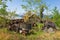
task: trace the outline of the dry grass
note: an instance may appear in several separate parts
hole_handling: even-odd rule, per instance
[[[49,34],[51,33],[45,33],[38,35],[32,35],[25,37],[27,36],[23,36],[19,34],[14,32],[10,32],[5,29],[1,30],[3,29],[0,29],[0,40],[60,40],[60,31],[57,31],[54,33]]]
[[[60,40],[60,31],[56,31],[55,33],[45,33],[37,37],[42,39],[39,40]]]

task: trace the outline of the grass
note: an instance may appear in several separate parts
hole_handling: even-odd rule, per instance
[[[18,33],[12,31],[8,31],[7,28],[4,28],[0,29],[0,40],[60,40],[60,31],[56,31],[56,32],[52,34],[48,33],[44,33],[43,31],[39,31],[34,34],[28,35],[29,36],[24,36]]]

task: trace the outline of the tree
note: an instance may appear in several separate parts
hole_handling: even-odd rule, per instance
[[[28,10],[35,12],[35,13],[39,13],[40,18],[43,18],[43,13],[44,9],[47,9],[47,7],[42,0],[22,0],[27,3],[25,4],[27,5],[22,5],[22,8],[26,10],[26,11],[30,11]]]
[[[18,16],[16,13],[15,15],[16,11],[10,12],[9,12],[5,9],[9,6],[6,5],[7,0],[0,0],[0,8],[1,6],[0,11],[0,25],[3,25],[5,28],[7,21],[8,21],[13,17]],[[10,1],[11,1],[12,0],[10,0]]]
[[[56,19],[59,19],[59,15],[60,15],[58,10],[57,7],[55,7],[52,12],[53,16],[52,18],[54,22]]]
[[[56,25],[60,28],[60,13],[58,9],[57,8],[56,6],[55,9],[54,7],[52,14],[53,12],[53,17],[52,18]]]
[[[40,7],[40,17],[42,20],[43,16],[44,8],[47,9],[47,6],[44,4],[43,3]]]
[[[20,16],[17,14],[16,15],[16,11],[11,11],[13,12],[8,12],[7,18],[10,19],[12,19],[16,17],[16,16]]]

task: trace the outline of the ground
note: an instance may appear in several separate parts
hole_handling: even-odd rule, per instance
[[[55,33],[46,33],[41,31],[36,33],[37,34],[33,34],[26,36],[24,36],[18,33],[9,31],[8,32],[7,28],[4,28],[0,29],[0,40],[60,40],[60,31],[56,31]]]

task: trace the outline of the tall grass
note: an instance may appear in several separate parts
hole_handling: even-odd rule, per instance
[[[57,32],[52,34],[48,33],[44,33],[43,31],[38,31],[34,33],[36,34],[33,34],[25,36],[18,33],[12,31],[8,31],[7,28],[4,28],[0,29],[0,40],[60,40],[60,31],[55,31]]]

